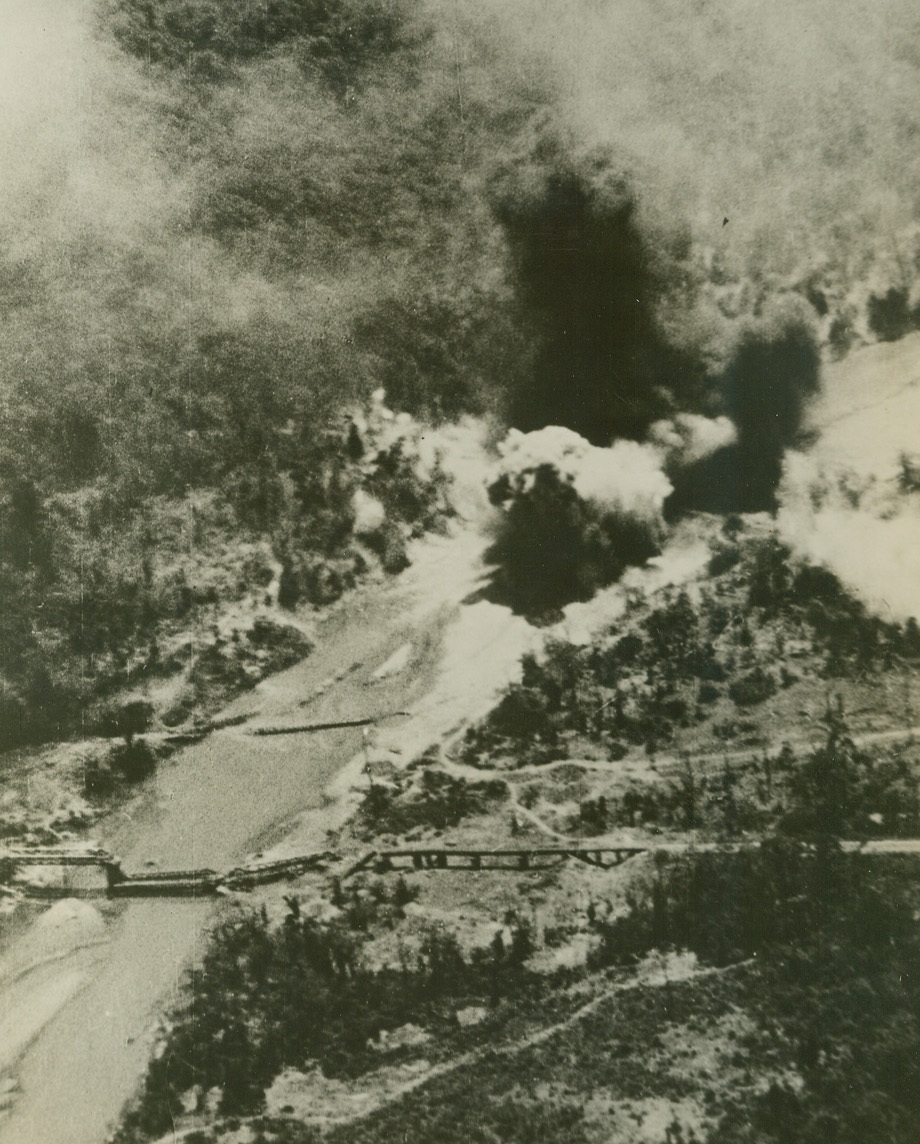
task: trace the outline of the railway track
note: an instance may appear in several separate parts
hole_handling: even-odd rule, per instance
[[[52,848],[11,848],[0,852],[0,861],[14,871],[8,885],[1,889],[36,898],[81,897],[140,898],[147,897],[195,897],[247,891],[266,884],[293,879],[311,873],[345,880],[366,869],[378,875],[432,871],[487,871],[521,873],[547,871],[568,862],[578,862],[596,869],[611,870],[642,854],[731,853],[759,848],[759,839],[739,841],[651,841],[643,843],[594,844],[504,848],[412,847],[369,851],[360,855],[341,855],[328,851],[310,852],[275,860],[255,860],[222,873],[210,868],[125,873],[116,856],[102,849],[79,851]],[[848,853],[920,855],[920,839],[842,840],[839,847]],[[29,878],[22,870],[76,867],[96,869],[101,877],[96,885],[76,885],[63,881]],[[813,843],[801,842],[804,854],[815,849]]]

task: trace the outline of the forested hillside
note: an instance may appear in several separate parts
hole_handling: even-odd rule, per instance
[[[0,521],[1,743],[15,745],[97,725],[100,698],[147,688],[202,652],[195,640],[222,604],[265,593],[282,606],[333,600],[375,561],[395,570],[404,563],[406,538],[444,515],[443,481],[415,426],[364,440],[373,392],[423,424],[473,414],[528,430],[561,423],[602,446],[682,412],[733,417],[738,440],[700,468],[680,474],[669,510],[772,508],[783,449],[797,438],[803,401],[818,385],[818,349],[838,354],[858,340],[895,337],[913,327],[917,245],[909,177],[893,173],[886,201],[869,184],[871,171],[891,170],[915,127],[915,65],[874,18],[864,29],[889,80],[845,71],[854,46],[846,39],[825,44],[809,72],[791,46],[788,69],[758,53],[765,14],[755,7],[749,25],[702,4],[684,38],[676,7],[610,6],[557,19],[538,5],[457,8],[398,0],[106,1],[61,9],[45,0],[33,18],[60,23],[59,95],[12,122],[0,256],[2,297]],[[786,122],[787,165],[755,158]],[[738,172],[751,191],[741,218],[725,188]],[[710,32],[723,37],[720,72],[705,57]],[[734,115],[720,136],[722,88]],[[362,518],[359,491],[384,507]],[[892,25],[911,23],[906,8],[892,2]],[[598,101],[586,107],[585,84],[594,76]],[[834,90],[847,116],[827,116]],[[819,4],[817,26],[834,20]]]
[[[391,405],[436,418],[483,410],[523,353],[509,317],[510,293],[502,276],[498,229],[484,202],[482,154],[509,101],[482,97],[456,118],[454,78],[433,64],[433,30],[404,4],[250,5],[125,4],[98,12],[103,89],[88,100],[89,133],[100,127],[103,171],[116,147],[125,160],[142,153],[147,169],[124,176],[125,187],[150,213],[110,225],[115,205],[97,189],[52,184],[4,253],[2,540],[3,742],[43,738],[74,726],[95,696],[169,670],[156,645],[195,623],[202,608],[264,588],[281,572],[281,603],[334,599],[377,551],[386,566],[400,567],[407,531],[428,525],[440,509],[437,475],[390,426],[386,443],[363,431],[371,393],[384,385]],[[359,488],[385,505],[386,518],[355,547],[355,493]]]

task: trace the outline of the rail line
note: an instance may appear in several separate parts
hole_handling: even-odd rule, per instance
[[[672,841],[503,848],[412,847],[372,850],[359,855],[343,855],[330,851],[310,852],[274,860],[254,860],[221,873],[209,868],[125,873],[117,856],[99,848],[82,850],[48,847],[9,848],[0,852],[0,869],[7,866],[6,885],[0,885],[0,890],[38,898],[81,897],[137,898],[150,897],[198,897],[250,890],[265,884],[296,878],[311,873],[333,877],[343,881],[366,869],[380,875],[432,871],[484,871],[532,873],[553,869],[570,860],[598,869],[611,870],[642,854],[732,853],[759,848],[759,839],[736,841]],[[843,840],[838,844],[846,852],[868,855],[895,854],[920,856],[920,839]],[[104,880],[101,884],[85,886],[28,879],[21,872],[21,868],[96,868]],[[799,842],[804,853],[815,850],[815,843]]]
[[[18,848],[0,852],[0,863],[8,864],[16,890],[27,897],[98,897],[203,896],[252,889],[261,885],[302,876],[307,873],[330,874],[344,880],[368,868],[379,874],[402,871],[451,870],[540,871],[572,859],[600,868],[612,868],[650,848],[642,844],[603,847],[560,846],[505,849],[463,849],[427,847],[373,850],[357,856],[346,856],[327,851],[311,852],[276,860],[249,862],[222,873],[210,868],[126,873],[115,854],[98,849],[77,852],[50,848]],[[82,886],[24,879],[19,867],[46,869],[88,867],[98,870],[105,884]]]

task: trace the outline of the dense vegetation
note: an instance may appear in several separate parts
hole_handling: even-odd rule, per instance
[[[156,215],[125,233],[106,231],[104,213],[88,232],[54,231],[61,264],[44,258],[55,202],[26,229],[27,257],[4,272],[21,284],[7,314],[2,365],[4,458],[0,473],[0,579],[3,668],[0,743],[47,738],[79,724],[95,696],[144,681],[161,669],[157,650],[175,630],[209,621],[208,606],[264,591],[282,565],[281,604],[334,599],[376,554],[395,570],[403,560],[405,532],[428,527],[443,509],[437,477],[420,469],[412,448],[351,433],[344,416],[363,409],[381,382],[396,406],[439,417],[484,408],[484,365],[507,373],[517,343],[508,328],[508,292],[493,272],[495,228],[455,161],[461,127],[448,113],[451,91],[431,74],[420,90],[418,69],[432,32],[399,4],[149,5],[125,1],[104,12],[102,32],[138,58],[116,92],[126,147],[156,164]],[[381,501],[387,513],[376,535],[356,545],[354,499],[356,488]]]
[[[91,700],[136,684],[173,621],[206,623],[201,607],[238,598],[285,566],[288,600],[325,601],[349,584],[367,558],[354,547],[350,493],[379,479],[342,462],[342,417],[382,384],[393,408],[434,419],[489,411],[526,429],[557,420],[604,444],[614,435],[642,436],[651,421],[681,408],[731,413],[740,425],[736,449],[680,484],[672,507],[769,508],[782,448],[796,434],[801,399],[816,386],[815,321],[822,340],[841,349],[858,336],[895,337],[912,327],[913,239],[896,209],[898,279],[856,218],[839,218],[832,236],[806,211],[825,244],[790,275],[787,250],[756,213],[721,236],[720,250],[679,217],[628,116],[601,143],[565,102],[556,43],[514,45],[499,17],[386,0],[291,0],[254,3],[106,1],[97,7],[97,43],[79,32],[87,61],[76,125],[65,97],[31,141],[37,156],[8,195],[0,270],[4,316],[0,422],[6,447],[0,473],[0,646],[3,652],[0,743],[44,739],[93,722]],[[430,523],[429,503],[407,507],[401,489],[416,478],[398,464],[390,468],[389,524],[378,544],[399,565],[397,531]],[[828,167],[827,194],[843,196],[837,159],[796,136],[795,163]],[[642,40],[668,56],[676,25],[664,11]],[[855,275],[878,262],[874,301],[848,298]],[[631,56],[625,71],[660,104],[659,81]],[[90,178],[59,176],[85,161],[71,139],[84,140]],[[775,294],[795,295],[807,311],[773,307]],[[767,107],[786,100],[758,76]],[[540,17],[527,26],[537,40],[546,30]]]
[[[262,1107],[265,1089],[283,1068],[320,1064],[328,1076],[354,1075],[379,1064],[380,1050],[372,1045],[382,1033],[410,1024],[429,1026],[448,1036],[456,1029],[455,1009],[475,1003],[496,1004],[503,998],[538,994],[545,985],[523,967],[533,947],[527,923],[511,916],[507,949],[500,927],[490,947],[467,959],[451,934],[432,924],[415,954],[407,949],[398,968],[368,967],[361,949],[372,926],[395,926],[415,895],[402,879],[389,886],[379,882],[333,895],[340,917],[329,924],[304,915],[297,898],[288,899],[288,911],[280,927],[270,925],[265,912],[243,911],[220,925],[200,966],[192,972],[187,983],[187,1001],[173,1012],[167,1052],[151,1062],[143,1094],[126,1118],[119,1141],[143,1139],[167,1130],[184,1095],[194,1088],[200,1102],[213,1087],[220,1089],[222,1114],[253,1113]]]
[[[565,755],[573,738],[593,741],[616,759],[630,746],[643,746],[651,753],[674,739],[682,728],[707,724],[718,738],[743,740],[745,714],[801,678],[801,657],[824,680],[860,679],[899,663],[911,663],[920,651],[920,633],[913,619],[901,626],[872,615],[827,569],[800,563],[774,537],[738,536],[739,521],[729,519],[715,545],[704,584],[660,594],[647,601],[637,596],[623,620],[586,647],[551,639],[540,656],[525,656],[521,682],[510,687],[488,719],[468,734],[464,755],[473,762],[485,751],[494,759],[506,752],[517,760],[538,761]],[[729,699],[734,720],[712,726],[714,703]]]

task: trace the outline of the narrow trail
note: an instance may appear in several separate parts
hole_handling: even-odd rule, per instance
[[[609,842],[618,836],[609,833],[595,836],[579,835],[575,837],[560,832],[521,802],[517,780],[539,777],[566,767],[611,774],[622,764],[618,762],[572,759],[561,759],[547,764],[526,766],[512,769],[479,767],[442,758],[442,766],[448,774],[471,782],[499,781],[505,784],[513,813],[528,822],[545,835],[557,841],[587,845],[593,842]],[[688,752],[677,755],[658,755],[644,763],[643,769],[659,777],[685,769],[689,765],[701,765],[735,763],[759,759],[768,747],[749,747],[730,751]],[[852,735],[853,742],[859,747],[912,741],[920,737],[920,726]],[[884,844],[887,852],[914,853],[920,846],[920,841],[907,840],[879,840],[878,844],[868,843],[864,848],[871,850]],[[779,748],[772,747],[771,758],[787,745],[793,750],[813,750],[821,744],[812,737],[795,736],[784,740]],[[654,849],[659,843],[650,843]]]
[[[574,841],[569,837],[557,831],[543,820],[534,812],[521,803],[512,784],[508,784],[510,801],[514,814],[525,819],[546,835],[558,841],[569,842]]]
[[[401,1080],[395,1078],[392,1071],[386,1069],[364,1075],[351,1084],[333,1087],[327,1098],[328,1102],[347,1105],[350,1101],[354,1107],[349,1111],[324,1109],[321,1089],[310,1102],[311,1111],[297,1116],[296,1122],[327,1128],[356,1124],[428,1084],[475,1065],[487,1057],[511,1056],[546,1043],[576,1025],[618,995],[644,988],[666,988],[676,983],[693,982],[727,975],[755,963],[753,958],[727,966],[710,967],[669,975],[665,967],[655,976],[642,976],[630,981],[609,983],[604,970],[560,991],[557,998],[566,999],[592,992],[597,986],[602,986],[591,998],[561,1020],[498,1044],[487,1044],[440,1063],[421,1068]],[[170,1144],[193,1137],[201,1129],[200,1125],[180,1130],[160,1139],[156,1144]],[[262,1118],[258,1117],[246,1122],[255,1126],[261,1124]],[[212,1127],[219,1131],[220,1122]]]
[[[761,757],[766,750],[773,757],[786,746],[794,751],[813,750],[822,745],[823,737],[816,735],[784,736],[778,745],[747,746],[742,748],[673,754],[657,753],[643,761],[643,769],[653,769],[655,774],[682,768],[689,764],[719,764],[729,762],[740,762]],[[444,762],[445,769],[454,776],[473,781],[500,780],[509,781],[525,777],[537,777],[567,767],[610,774],[618,767],[637,762],[630,758],[620,761],[605,761],[563,758],[546,764],[533,764],[512,768],[489,768],[460,763],[452,760]],[[912,742],[920,737],[920,725],[912,725],[908,727],[854,734],[850,737],[857,747]]]

